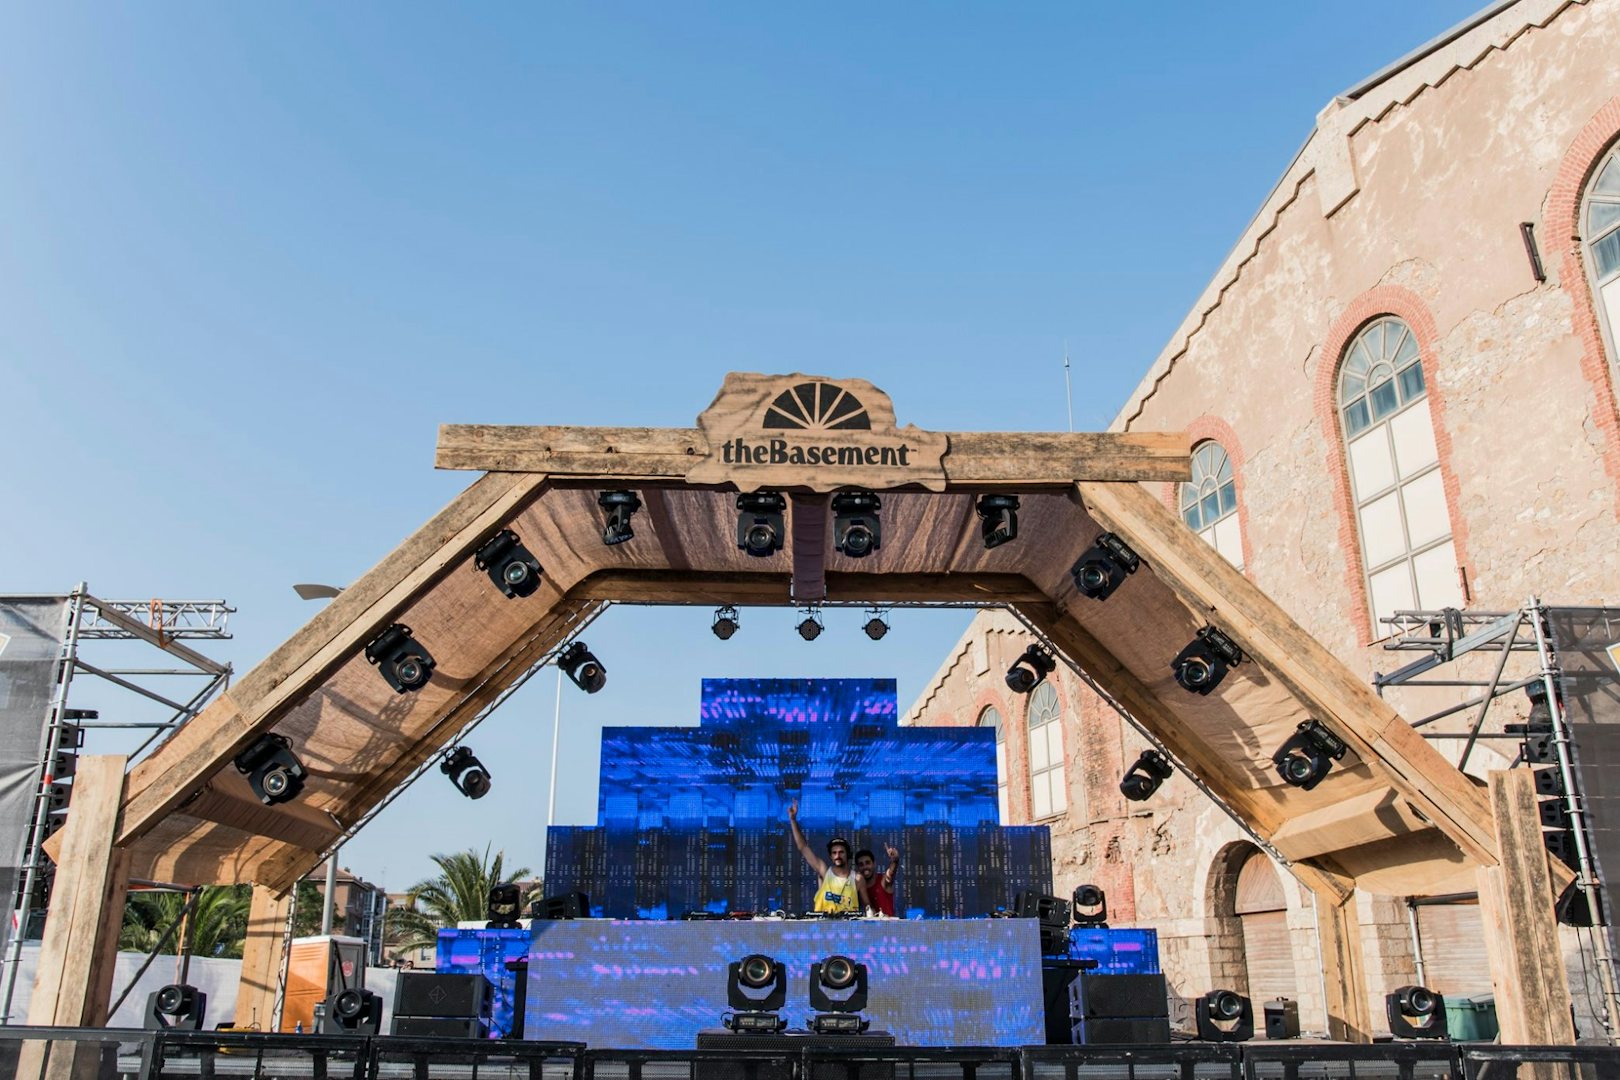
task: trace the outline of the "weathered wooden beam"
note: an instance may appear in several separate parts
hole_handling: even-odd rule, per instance
[[[1487,779],[1500,856],[1499,864],[1478,870],[1480,905],[1496,998],[1498,1019],[1503,1043],[1533,1045],[1567,1045],[1575,1042],[1568,975],[1564,966],[1554,910],[1555,893],[1530,769],[1492,771]],[[1534,1075],[1556,1075],[1551,1071]]]
[[[597,570],[572,590],[570,596],[628,603],[757,606],[792,605],[790,574],[783,572],[706,572],[626,569]],[[825,574],[827,602],[903,603],[912,602],[965,603],[992,605],[1020,602],[1044,603],[1049,598],[1021,574],[987,574],[878,573],[830,571]]]
[[[545,477],[526,474],[501,474],[482,477],[360,579],[337,596],[303,628],[133,770],[118,843],[128,845],[200,787],[219,766],[252,741],[353,656],[412,603],[468,557],[502,523],[526,506],[543,489]]]
[[[1353,896],[1339,897],[1331,890],[1313,890],[1316,901],[1318,931],[1329,1038],[1349,1042],[1372,1042],[1373,1025],[1357,907]]]
[[[1383,777],[1470,858],[1481,864],[1495,863],[1495,843],[1488,804],[1483,794],[1365,685],[1353,677],[1340,661],[1289,617],[1286,612],[1138,484],[1079,483],[1077,493],[1091,516],[1142,554],[1156,576],[1199,613],[1226,632],[1315,715],[1343,737],[1361,760]]]
[[[468,425],[441,425],[435,463],[438,468],[504,472],[546,472],[562,481],[592,478],[615,481],[678,482],[712,453],[706,437],[699,428],[653,428]],[[1066,486],[1077,480],[1173,481],[1190,479],[1190,452],[1187,437],[1181,432],[1106,433],[945,433],[949,448],[942,462],[950,485],[974,489],[1006,488],[1018,490]]]
[[[79,759],[75,776],[73,809],[63,829],[52,900],[39,952],[34,989],[29,1003],[28,1024],[35,1026],[98,1027],[106,1025],[128,874],[128,853],[113,845],[124,792],[126,757],[97,755]],[[100,1048],[92,1044],[56,1044],[48,1049],[42,1043],[25,1044],[17,1075],[56,1078],[94,1077]]]
[[[290,890],[279,894],[272,889],[257,884],[252,891],[234,1017],[235,1027],[264,1031],[270,1030],[276,992],[285,958],[282,947],[292,895]]]

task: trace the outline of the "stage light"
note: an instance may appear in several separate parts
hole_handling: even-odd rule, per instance
[[[521,905],[521,888],[514,882],[503,882],[491,886],[488,890],[486,903],[487,929],[513,929],[519,927],[518,916]]]
[[[739,628],[739,620],[737,608],[730,606],[722,606],[715,611],[711,628],[715,636],[721,640],[729,640]]]
[[[1076,887],[1071,898],[1072,919],[1075,925],[1090,928],[1107,928],[1107,904],[1105,891],[1097,885],[1087,883]]]
[[[615,546],[633,538],[632,517],[642,504],[633,491],[618,490],[604,492],[599,496],[598,504],[607,513],[602,535],[602,540],[605,546]]]
[[[319,1028],[321,1034],[375,1035],[379,1033],[383,1011],[383,998],[369,989],[349,988],[338,992],[327,999],[323,1018]]]
[[[582,641],[575,641],[562,651],[557,660],[558,665],[569,678],[581,689],[590,694],[598,693],[605,685],[606,679],[605,667],[590,651]]]
[[[366,660],[376,666],[388,684],[399,693],[414,692],[429,683],[435,662],[425,648],[413,638],[411,629],[404,624],[394,623],[385,630],[365,648]]]
[[[1392,1035],[1398,1038],[1423,1039],[1443,1039],[1449,1037],[1444,1001],[1441,995],[1423,986],[1407,985],[1398,988],[1385,996],[1386,1015]]]
[[[205,1017],[207,994],[193,986],[184,984],[171,984],[149,994],[142,1026],[148,1030],[180,1029],[185,1030],[201,1030]]]
[[[1232,639],[1212,625],[1199,630],[1195,638],[1173,659],[1172,666],[1177,683],[1190,692],[1206,696],[1221,683],[1230,668],[1242,663],[1244,656]]]
[[[1213,990],[1195,1001],[1196,1028],[1200,1040],[1211,1042],[1242,1042],[1254,1038],[1254,1015],[1250,999],[1231,990]]]
[[[492,781],[488,770],[468,746],[463,745],[455,748],[440,764],[440,769],[463,795],[471,799],[480,799],[489,792]]]
[[[881,548],[880,499],[875,493],[862,491],[836,493],[830,502],[834,517],[834,549],[849,558],[863,558]]]
[[[737,546],[753,557],[769,557],[783,549],[785,528],[784,522],[785,496],[776,492],[754,492],[738,494],[736,504],[739,512]]]
[[[306,769],[292,751],[290,740],[280,734],[268,733],[235,757],[233,763],[238,772],[246,776],[255,795],[266,805],[274,805],[290,801],[302,791],[307,774]]]
[[[981,520],[981,536],[986,549],[992,549],[1015,539],[1018,534],[1017,512],[1021,503],[1017,496],[988,494],[980,497],[974,509]]]
[[[1150,749],[1142,753],[1131,766],[1120,783],[1120,789],[1125,798],[1132,801],[1144,801],[1153,795],[1165,781],[1173,775],[1173,768],[1167,759],[1158,751]]]
[[[1009,668],[1005,677],[1006,684],[1013,692],[1028,694],[1056,668],[1055,656],[1040,645],[1031,644]]]
[[[863,628],[866,635],[873,641],[881,640],[887,633],[890,627],[883,609],[873,608],[868,610],[869,617]]]
[[[1092,547],[1083,553],[1070,570],[1077,590],[1082,594],[1095,600],[1106,600],[1140,565],[1139,557],[1122,539],[1112,532],[1104,532],[1098,536]]]
[[[1328,774],[1333,762],[1343,758],[1347,750],[1345,742],[1315,720],[1307,720],[1299,725],[1294,734],[1277,750],[1272,759],[1278,773],[1285,782],[1307,791],[1313,789]]]
[[[786,1021],[777,1013],[786,1002],[786,971],[778,961],[762,954],[752,954],[728,966],[727,1001],[732,1011],[721,1018],[725,1027],[737,1033],[778,1033],[786,1027]]]
[[[869,975],[867,966],[842,955],[833,955],[812,965],[809,984],[809,1003],[816,1013],[809,1021],[809,1028],[818,1034],[861,1033],[868,1029],[870,1021],[858,1015],[867,1007]],[[841,996],[833,997],[828,990],[836,992]]]
[[[805,618],[797,625],[797,631],[803,640],[812,641],[819,637],[824,627],[820,610],[814,607],[804,609]]]
[[[491,580],[508,599],[530,596],[538,589],[542,575],[542,569],[536,557],[524,547],[515,531],[507,529],[499,532],[481,547],[475,554],[474,563],[476,570],[487,573]]]

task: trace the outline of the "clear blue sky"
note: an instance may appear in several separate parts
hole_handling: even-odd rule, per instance
[[[289,585],[354,580],[469,480],[430,467],[439,422],[690,425],[730,369],[867,377],[892,395],[901,421],[941,430],[1063,429],[1063,346],[1073,352],[1076,426],[1103,428],[1167,340],[1332,96],[1471,13],[1471,2],[1368,0],[1357,4],[568,5],[10,5],[0,21],[0,592],[66,592],[81,578],[103,597],[225,597],[238,606],[235,640],[209,650],[244,672],[312,614]],[[611,671],[602,695],[566,694],[558,820],[593,821],[598,734],[603,723],[693,723],[702,675],[894,675],[907,707],[967,621],[964,614],[909,614],[876,646],[841,619],[815,644],[800,642],[785,611],[750,612],[732,643],[714,641],[702,610],[617,609],[587,635]],[[553,692],[548,673],[470,740],[496,773],[492,795],[471,804],[431,774],[346,849],[343,863],[396,889],[429,872],[428,854],[491,841],[517,863],[541,866]],[[127,720],[151,715],[131,698],[82,682],[74,700]]]

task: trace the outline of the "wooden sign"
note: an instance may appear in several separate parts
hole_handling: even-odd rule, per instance
[[[946,476],[942,461],[948,445],[948,436],[914,427],[897,428],[891,398],[868,381],[857,379],[836,380],[801,374],[775,376],[729,372],[716,399],[697,419],[710,451],[688,471],[685,479],[692,484],[735,484],[740,491],[792,488],[829,492],[842,488],[882,489],[914,485],[935,492],[945,490]]]

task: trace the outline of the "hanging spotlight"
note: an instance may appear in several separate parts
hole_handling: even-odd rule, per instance
[[[455,748],[440,764],[440,769],[463,795],[470,799],[480,799],[489,792],[491,785],[491,776],[487,769],[468,746],[463,745]]]
[[[1028,694],[1056,668],[1056,660],[1053,654],[1038,644],[1031,644],[1007,671],[1005,678],[1006,685],[1015,692]]]
[[[721,640],[728,640],[735,634],[739,627],[739,618],[737,608],[728,605],[717,608],[714,614],[711,629],[715,636]]]
[[[1144,801],[1153,795],[1165,781],[1173,775],[1173,768],[1162,753],[1150,749],[1142,753],[1129,769],[1120,783],[1120,791],[1130,801]]]
[[[1101,533],[1092,546],[1083,553],[1070,570],[1077,590],[1087,597],[1098,600],[1106,600],[1129,575],[1134,573],[1140,565],[1140,558],[1122,539],[1112,532]]]
[[[768,557],[783,549],[785,531],[784,518],[786,499],[782,494],[774,492],[739,493],[736,504],[739,512],[737,546],[752,557]]]
[[[1071,906],[1073,922],[1077,926],[1091,928],[1107,928],[1107,905],[1105,891],[1097,885],[1088,883],[1076,887],[1071,898]]]
[[[872,608],[867,610],[869,617],[863,628],[866,635],[873,641],[881,640],[890,629],[884,609],[878,608]]]
[[[605,686],[606,678],[605,667],[590,651],[583,641],[575,641],[562,651],[557,660],[558,665],[575,685],[589,694],[597,693]]]
[[[1173,660],[1172,665],[1176,682],[1190,692],[1206,695],[1218,686],[1230,669],[1243,661],[1245,655],[1226,634],[1211,625],[1199,630],[1193,642],[1189,643]]]
[[[602,492],[597,502],[607,515],[602,534],[603,545],[610,546],[621,544],[633,538],[632,517],[642,504],[634,492],[621,490]]]
[[[474,563],[477,570],[487,572],[492,581],[507,598],[529,597],[538,589],[542,575],[542,569],[536,557],[524,547],[515,531],[508,529],[499,532],[475,553]]]
[[[279,734],[267,733],[251,746],[237,755],[233,763],[237,771],[247,776],[251,788],[265,805],[274,805],[290,801],[301,792],[308,772],[292,751],[290,740]]]
[[[365,647],[366,660],[377,667],[387,683],[399,693],[414,692],[429,683],[435,662],[425,648],[413,638],[411,628],[396,622]]]
[[[1449,1036],[1444,1000],[1441,995],[1423,986],[1407,985],[1398,988],[1385,996],[1386,1015],[1392,1035],[1397,1038],[1420,1039],[1443,1039]]]
[[[812,965],[809,983],[809,1003],[816,1013],[809,1021],[809,1029],[818,1034],[858,1034],[868,1029],[871,1021],[859,1015],[866,1007],[868,1000],[869,975],[867,966],[842,955],[833,955]],[[829,990],[840,993],[837,998],[829,994]]]
[[[980,497],[976,505],[976,512],[981,519],[981,536],[986,549],[992,549],[1015,539],[1018,534],[1017,512],[1021,503],[1017,496],[988,494]]]
[[[1208,1042],[1241,1042],[1254,1038],[1254,1014],[1250,999],[1231,990],[1213,990],[1195,1001],[1196,1026],[1199,1039]]]
[[[797,630],[802,639],[806,641],[813,641],[820,635],[824,627],[820,609],[812,606],[802,609],[805,617],[797,626]]]
[[[881,548],[880,499],[875,493],[864,491],[853,491],[836,493],[830,502],[834,516],[834,546],[837,551],[849,558],[863,558]]]
[[[1308,791],[1312,789],[1326,776],[1333,762],[1343,758],[1347,750],[1345,742],[1312,718],[1300,724],[1293,735],[1279,748],[1272,758],[1279,774],[1286,783]]]
[[[735,1033],[778,1033],[788,1024],[778,1013],[786,1002],[786,970],[778,961],[762,954],[751,954],[728,966],[727,1003],[735,1011],[722,1016],[722,1025]]]
[[[521,905],[521,889],[515,882],[502,882],[489,887],[487,894],[486,913],[488,921],[486,929],[515,929],[519,927],[518,916]]]

